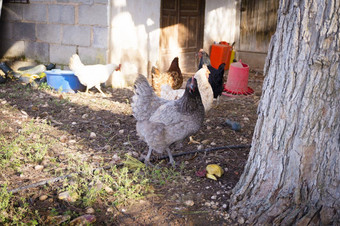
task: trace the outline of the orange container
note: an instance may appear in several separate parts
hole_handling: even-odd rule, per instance
[[[232,53],[232,48],[227,42],[223,42],[223,41],[218,44],[213,44],[211,48],[210,60],[213,67],[217,69],[221,63],[226,63],[225,70],[229,70],[231,51]]]

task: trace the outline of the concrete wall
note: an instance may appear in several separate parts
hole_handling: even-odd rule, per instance
[[[40,0],[30,0],[30,4],[23,4],[9,3],[3,4],[0,23],[0,30],[2,31],[0,37],[0,58],[7,58],[23,56],[28,59],[33,59],[40,62],[45,63],[51,62],[60,65],[68,65],[69,59],[72,54],[78,52],[84,63],[106,63],[108,55],[108,33],[109,29],[108,10],[108,0],[67,0],[63,1],[57,0],[44,1]]]
[[[3,4],[0,23],[0,58],[24,56],[45,63],[51,62],[60,65],[68,65],[69,57],[77,51],[85,64],[112,62],[114,63],[129,62],[137,68],[132,70],[147,75],[150,70],[150,65],[156,65],[159,58],[160,14],[160,8],[161,0],[50,0],[46,1],[40,0],[30,0],[30,4]],[[223,41],[240,43],[240,21],[241,15],[240,0],[206,0],[204,20],[204,36],[203,47],[208,53],[213,42]],[[251,66],[262,69],[266,53],[258,53],[254,49],[255,54],[250,55],[246,52],[239,52],[238,57],[244,59],[245,63],[252,61]],[[242,45],[236,45],[235,50],[242,50]]]
[[[237,30],[236,24],[237,20],[236,15],[236,5],[235,0],[207,0],[206,3],[205,13],[204,36],[204,43],[203,47],[205,51],[209,51],[212,44],[216,41],[216,42],[225,41],[229,43],[233,43],[235,41],[235,37]]]
[[[111,0],[111,18],[110,22],[111,26],[110,39],[110,59],[114,62],[129,62],[137,67],[138,72],[147,75],[150,71],[150,65],[155,65],[158,59],[159,49],[160,25],[160,0]]]

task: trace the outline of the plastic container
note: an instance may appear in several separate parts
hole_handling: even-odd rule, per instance
[[[239,62],[233,63],[230,64],[230,68],[228,74],[227,82],[224,87],[224,91],[228,93],[235,94],[241,94],[248,95],[253,93],[254,91],[249,87],[248,87],[249,67],[248,65],[241,62],[241,59]]]
[[[78,78],[74,75],[73,71],[68,70],[54,69],[49,71],[45,71],[46,74],[47,84],[53,88],[58,91],[65,92],[69,92],[74,93],[78,91],[85,91],[86,87],[84,86],[80,83]]]
[[[211,52],[210,56],[211,66],[212,66],[217,69],[220,65],[221,63],[225,63],[225,70],[229,70],[231,51],[232,53],[232,47],[226,42],[222,41],[218,44],[213,44],[211,48]]]

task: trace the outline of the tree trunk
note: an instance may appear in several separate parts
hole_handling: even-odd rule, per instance
[[[340,116],[340,69],[339,65],[340,53],[339,23],[340,17],[340,0],[313,0],[307,1],[281,0],[278,15],[277,29],[271,41],[264,70],[266,76],[263,86],[262,98],[258,110],[258,119],[253,137],[252,146],[246,166],[238,184],[234,188],[230,203],[230,211],[233,218],[244,218],[247,224],[302,225],[340,225],[340,219]]]

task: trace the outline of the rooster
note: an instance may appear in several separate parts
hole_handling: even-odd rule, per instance
[[[157,96],[148,82],[144,75],[139,75],[135,82],[135,93],[132,99],[132,108],[133,114],[137,121],[136,125],[136,129],[139,136],[143,140],[148,144],[149,150],[144,161],[146,165],[151,165],[150,158],[153,150],[159,153],[166,151],[169,157],[169,163],[175,166],[175,162],[171,153],[170,146],[175,143],[177,144],[187,137],[192,135],[198,131],[203,123],[204,115],[204,110],[198,86],[197,81],[194,77],[190,78],[187,82],[184,94],[179,100],[166,100]]]
[[[101,87],[101,82],[102,83],[106,82],[111,74],[114,70],[120,70],[120,65],[113,64],[109,64],[103,65],[104,64],[88,65],[84,65],[77,54],[74,54],[70,59],[69,66],[70,68],[78,78],[81,84],[85,86],[86,86],[86,93],[88,93],[88,90],[92,88],[92,87],[96,87],[99,92],[104,96],[107,96],[102,92]]]
[[[219,101],[219,98],[222,94],[224,87],[223,88],[224,80],[224,73],[225,63],[221,63],[217,69],[211,66],[210,61],[209,55],[202,49],[197,53],[199,61],[198,69],[202,68],[203,65],[207,65],[208,68],[210,72],[209,81],[210,84],[213,90],[214,95],[214,99],[218,99],[216,100]]]
[[[211,109],[213,101],[213,91],[211,86],[208,80],[210,72],[205,64],[200,70],[198,70],[194,76],[196,78],[202,101],[202,102],[204,106],[205,112],[207,112]],[[169,100],[175,100],[180,98],[184,93],[185,89],[183,89],[173,90],[170,85],[166,84],[165,84],[161,86],[161,98],[163,98]]]
[[[161,73],[158,68],[157,68],[153,66],[151,71],[152,79],[152,86],[158,96],[160,95],[161,90],[161,86],[164,84],[169,84],[173,90],[180,89],[183,83],[183,76],[179,67],[179,61],[178,57],[175,57],[172,62],[167,72]]]

